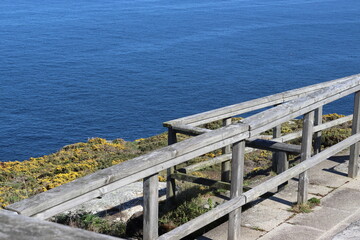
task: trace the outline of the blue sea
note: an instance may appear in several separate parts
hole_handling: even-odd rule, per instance
[[[55,152],[65,145],[98,137],[110,139],[122,138],[129,140],[146,137],[163,132],[162,122],[287,90],[355,74],[360,72],[360,0],[175,0],[171,1],[159,0],[49,0],[0,0],[0,161],[22,160]],[[326,112],[351,113],[353,103],[350,97],[326,107]]]

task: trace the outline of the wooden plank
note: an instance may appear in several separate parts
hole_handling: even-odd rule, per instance
[[[352,93],[360,90],[360,77],[359,77],[348,82],[336,85],[331,87],[325,88],[315,93],[302,98],[297,99],[268,110],[261,112],[243,120],[242,122],[250,125],[250,135],[253,136],[260,134],[260,133],[287,121],[306,113],[316,109],[323,105],[341,98],[348,95]]]
[[[144,210],[143,219],[143,240],[152,240],[157,239],[158,235],[158,179],[158,174],[154,174],[154,175],[144,178],[143,191]]]
[[[203,185],[220,189],[230,190],[230,183],[205,178],[193,176],[182,173],[177,172],[177,173],[172,174],[171,177],[177,180],[190,182]]]
[[[314,111],[312,111],[304,115],[303,130],[302,142],[301,147],[301,162],[302,162],[311,157],[312,145],[313,136],[314,116]],[[309,172],[305,171],[299,175],[298,190],[298,204],[302,204],[307,202],[308,194],[308,183],[309,185],[308,173]]]
[[[179,172],[188,173],[189,173],[206,168],[207,167],[222,163],[222,162],[227,161],[231,159],[231,154],[224,154],[226,155],[221,155],[219,156],[206,161],[205,161],[190,165],[178,170]]]
[[[233,149],[231,167],[232,172],[231,175],[231,185],[230,198],[233,199],[240,196],[243,192],[244,165],[245,145],[245,141],[241,141],[233,144]],[[229,213],[228,232],[228,240],[239,240],[241,237],[241,207],[240,207]]]
[[[316,154],[320,152],[321,150],[321,135],[322,135],[321,131],[318,131],[314,133],[314,154]],[[319,108],[315,110],[315,113],[314,126],[318,126],[322,124],[323,107],[319,107]]]
[[[284,118],[288,118],[289,114],[297,113],[294,117],[299,116],[317,108],[329,102],[336,100],[358,90],[360,81],[360,76],[350,81],[339,84],[329,87],[325,88],[314,93],[308,95],[304,97],[294,100],[288,102],[271,109],[262,112],[254,115],[242,121],[245,123],[251,122],[250,127],[253,129],[257,129],[272,122],[274,122],[272,127],[278,125],[276,120]],[[306,107],[310,106],[310,110]],[[305,109],[305,113],[301,111]],[[279,122],[285,122],[284,120]]]
[[[230,161],[225,161],[221,163],[221,181],[225,182],[229,182],[230,180],[230,170],[231,166]],[[231,145],[229,145],[222,148],[222,154],[230,154],[231,152]],[[227,126],[231,124],[232,123],[232,119],[230,118],[228,118],[223,120],[223,126]]]
[[[174,179],[170,178],[170,175],[174,173],[175,169],[175,166],[173,166],[167,169],[167,184],[166,199],[168,199],[168,200],[174,197],[175,196],[176,184]],[[171,145],[177,143],[177,137],[176,132],[173,128],[169,127],[168,130],[168,145]]]
[[[118,238],[84,230],[46,221],[15,214],[12,212],[5,210],[0,210],[0,238],[3,239],[15,240],[16,239],[43,239],[66,240],[74,240],[72,239],[83,240],[95,239],[102,240],[118,240],[122,238]]]
[[[334,120],[327,122],[317,126],[314,126],[314,132],[318,132],[335,126],[348,122],[352,120],[353,115],[349,115],[349,116],[344,117]],[[273,139],[273,141],[285,142],[288,141],[298,138],[302,136],[302,131],[297,132],[288,134],[276,139]]]
[[[348,174],[349,177],[353,178],[357,177],[358,173],[359,163],[359,148],[360,146],[358,141],[357,143],[356,143],[350,147],[350,156]],[[354,102],[354,110],[352,126],[352,133],[353,135],[359,133],[360,131],[360,91],[359,91],[355,93]]]
[[[270,140],[258,139],[254,139],[256,140],[246,140],[246,146],[249,147],[265,150],[274,151],[280,151],[298,154],[299,153],[301,153],[301,147],[297,145],[284,143]]]
[[[162,124],[167,127],[177,124],[184,124],[194,126],[198,126],[202,124],[223,119],[226,118],[236,116],[251,111],[260,109],[278,104],[283,103],[287,101],[292,100],[304,95],[332,85],[350,80],[357,77],[359,75],[355,75],[346,77],[305,87],[284,92],[260,98],[229,106],[193,115],[169,121]]]
[[[270,190],[275,188],[283,183],[318,164],[360,140],[360,134],[356,134],[329,148],[328,148],[316,155],[278,175],[244,193],[238,197],[231,199],[227,202],[218,206],[214,209],[190,221],[159,237],[159,240],[176,239],[180,239],[224,216],[261,196]]]
[[[7,206],[8,209],[16,211],[24,215],[31,216],[36,215],[42,218],[46,218],[67,210],[72,207],[87,201],[123,186],[171,167],[189,160],[196,157],[249,137],[248,126],[240,123],[235,124],[195,137],[183,141],[161,149],[96,172],[63,185],[19,202]]]
[[[211,132],[213,130],[203,128],[186,125],[181,124],[177,124],[172,126],[172,129],[180,133],[192,136],[195,136],[200,135],[207,132]]]

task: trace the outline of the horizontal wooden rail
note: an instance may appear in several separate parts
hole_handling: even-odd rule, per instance
[[[201,169],[215,165],[230,160],[232,156],[232,154],[224,154],[217,157],[213,158],[212,159],[197,163],[187,166],[178,170],[180,172],[186,173],[190,173]]]
[[[355,143],[360,141],[360,134],[356,134],[329,148],[328,148],[314,156],[299,164],[255,187],[238,197],[234,198],[210,211],[190,221],[159,237],[158,240],[165,240],[180,239],[207,225],[216,219],[218,219],[228,214],[238,208],[256,199],[265,193],[279,186],[283,183],[316,165]]]
[[[230,183],[205,178],[193,176],[182,173],[175,173],[171,175],[171,177],[178,180],[190,182],[203,185],[220,189],[230,190]]]
[[[251,116],[243,120],[242,123],[248,124],[250,127],[250,137],[255,136],[263,132],[280,124],[288,121],[318,108],[324,105],[353,93],[354,93],[360,90],[360,77],[359,75],[351,81],[342,82],[330,87],[324,88],[314,93],[312,93],[302,98],[296,99],[298,100],[293,100],[273,108]]]
[[[315,126],[314,127],[314,133],[333,127],[347,122],[351,121],[353,117],[353,114],[337,119]],[[179,130],[179,132],[184,134],[191,135],[200,135],[209,132],[213,131],[212,130],[198,127],[193,127],[185,125],[174,125],[174,129]],[[302,136],[302,132],[300,131],[298,132],[290,133],[274,139],[271,140],[275,141],[284,142],[292,140],[298,138]],[[269,136],[268,140],[270,139],[270,135],[261,135],[252,138],[264,138],[267,136]]]
[[[254,140],[246,140],[246,146],[258,149],[273,151],[281,151],[290,153],[294,153],[296,154],[301,153],[301,146],[299,145],[289,144],[275,141],[260,139],[256,139]]]
[[[20,215],[15,214],[12,212],[5,210],[0,210],[0,239],[6,239],[10,240],[19,239],[50,239],[54,240],[73,239],[87,239],[110,240],[119,240],[123,238],[118,238],[93,232],[87,231],[77,228],[70,227],[55,223],[41,220]]]
[[[283,103],[300,97],[329,86],[335,85],[338,83],[345,82],[357,76],[357,75],[347,77],[338,79],[309,86],[276,94],[248,101],[238,104],[236,104],[213,110],[193,115],[173,120],[163,123],[164,127],[171,127],[174,125],[178,125],[199,126],[199,125],[235,116],[252,111],[261,109]]]

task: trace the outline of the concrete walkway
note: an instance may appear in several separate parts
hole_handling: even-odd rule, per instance
[[[284,190],[266,199],[259,199],[256,205],[243,212],[242,227],[242,239],[247,240],[287,240],[292,239],[301,240],[322,239],[320,240],[332,239],[341,240],[360,239],[360,179],[352,179],[347,177],[348,152],[345,152],[321,163],[309,171],[309,198],[315,197],[321,200],[320,205],[314,208],[311,213],[300,213],[296,214],[288,210],[297,201],[297,179],[292,179]],[[197,239],[206,240],[211,239],[218,240],[227,239],[227,224],[226,222]]]

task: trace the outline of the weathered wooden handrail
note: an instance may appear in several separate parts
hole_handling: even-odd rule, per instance
[[[163,123],[164,127],[171,127],[174,125],[180,125],[197,126],[208,123],[227,118],[239,115],[245,113],[284,103],[290,100],[296,99],[315,91],[327,87],[334,85],[334,84],[344,82],[350,80],[357,75],[347,77],[338,79],[296,89],[252,100],[224,107],[201,113],[169,121]]]
[[[78,239],[115,240],[120,240],[123,238],[119,238],[101,234],[88,231],[63,225],[34,218],[27,217],[22,215],[17,215],[16,213],[5,210],[0,210],[0,239],[6,239],[10,240],[21,239],[48,239],[55,240]]]
[[[292,168],[243,194],[237,190],[242,189],[243,159],[245,140],[258,135],[262,132],[275,127],[298,116],[309,113],[330,102],[334,101],[352,93],[360,92],[360,75],[352,76],[324,83],[325,87],[318,84],[304,90],[291,91],[260,99],[255,105],[255,101],[240,110],[228,111],[234,106],[216,113],[206,120],[218,120],[241,113],[245,109],[252,109],[269,104],[283,104],[246,118],[242,122],[226,126],[183,141],[158,150],[97,172],[19,202],[10,205],[6,208],[23,215],[37,217],[45,219],[91,199],[101,196],[106,193],[133,182],[144,179],[144,198],[149,198],[144,209],[144,239],[157,239],[157,232],[154,228],[157,223],[157,173],[209,152],[234,144],[232,171],[232,183],[231,200],[208,213],[203,216],[212,216],[209,220],[214,221],[221,215],[232,212],[230,219],[230,223],[237,223],[241,213],[240,207],[254,197],[271,189],[288,180],[288,176],[294,176],[305,171],[316,163],[330,154],[336,153],[338,149],[352,145],[359,141],[358,127],[353,130],[353,136],[323,152],[318,154],[311,158],[313,161],[306,160],[297,166]],[[188,224],[180,226],[181,234],[190,233],[196,230],[197,226],[203,226],[208,220],[198,223],[190,228],[185,230]],[[202,123],[196,116],[189,124],[185,121],[176,123],[194,126]],[[229,239],[238,239],[237,229],[232,229],[236,232],[230,232]],[[161,237],[168,236],[180,230],[175,229],[170,233]],[[358,147],[351,151],[358,155]],[[357,158],[353,158],[352,164],[357,164]],[[223,207],[226,211],[219,212]],[[176,239],[180,235],[174,235]],[[359,122],[357,118],[355,122]]]

